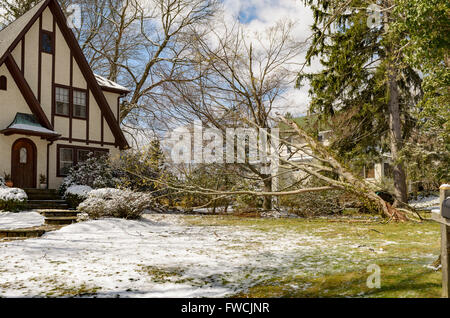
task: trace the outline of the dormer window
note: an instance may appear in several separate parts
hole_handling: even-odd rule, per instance
[[[46,31],[42,31],[41,36],[41,51],[45,53],[52,54],[53,54],[53,33],[51,32]]]
[[[6,76],[0,76],[0,90],[5,90],[6,92],[7,88],[7,80]]]

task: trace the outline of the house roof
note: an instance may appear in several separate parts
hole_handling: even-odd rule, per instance
[[[4,61],[5,55],[13,50],[16,44],[16,40],[24,29],[26,28],[29,22],[34,20],[33,18],[41,12],[46,6],[46,0],[43,0],[38,3],[32,8],[17,19],[8,25],[0,31],[0,64]],[[107,91],[110,91],[120,93],[129,93],[130,90],[123,86],[119,84],[109,80],[99,75],[94,74],[100,87]]]
[[[95,78],[96,78],[97,82],[101,88],[107,91],[110,91],[120,93],[128,93],[131,91],[130,90],[123,86],[119,84],[105,78],[97,74],[94,74]]]
[[[48,1],[44,0],[37,4],[32,8],[17,19],[8,25],[0,31],[0,65],[3,61],[5,55],[14,49],[16,39],[26,27],[28,23],[32,20],[35,15],[40,12]]]
[[[39,136],[45,139],[53,140],[58,138],[60,135],[56,132],[43,127],[35,117],[34,115],[30,114],[21,113],[17,113],[12,123],[5,129],[0,132],[1,133],[7,135],[18,134],[22,134],[35,136]]]
[[[107,84],[104,89],[119,93],[124,93],[129,92],[124,87],[112,82],[103,82],[99,85],[98,78],[94,75],[73,33],[67,25],[66,19],[60,6],[56,0],[43,0],[16,20],[0,31],[0,66],[6,61],[9,70],[16,70],[15,60],[11,57],[11,53],[19,42],[47,7],[51,10],[57,24],[84,76],[91,92],[100,108],[102,113],[112,132],[116,140],[116,144],[122,149],[130,147],[102,91],[101,85]],[[53,128],[46,117],[39,102],[36,107],[36,101],[34,96],[29,96],[29,88],[27,84],[22,94],[27,93],[26,99],[40,123],[48,129]],[[20,82],[24,79],[16,73],[15,80]]]

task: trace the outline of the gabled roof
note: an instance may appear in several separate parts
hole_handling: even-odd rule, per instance
[[[49,0],[43,0],[37,4],[32,8],[17,19],[8,25],[0,31],[0,65],[3,63],[5,58],[8,53],[12,52],[16,45],[21,39],[26,32],[37,19],[42,12],[48,4]]]
[[[89,65],[73,33],[67,25],[66,19],[60,6],[56,0],[43,0],[19,18],[0,31],[0,66],[8,59],[12,59],[11,53],[19,42],[47,7],[50,9],[58,26],[83,74],[94,97],[101,110],[102,114],[107,122],[116,140],[116,144],[122,149],[130,147],[129,146],[120,126],[111,110],[99,84],[97,79]],[[48,128],[52,128],[51,125],[47,125],[48,119],[41,117],[38,113],[43,112],[39,102],[38,104],[40,111],[32,110],[39,120],[41,124]],[[122,90],[123,87],[111,88],[115,92],[124,93],[129,90]],[[35,104],[34,95],[31,104]],[[30,106],[30,101],[27,101]]]

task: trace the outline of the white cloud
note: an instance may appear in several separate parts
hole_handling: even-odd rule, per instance
[[[266,29],[279,21],[285,21],[290,20],[295,23],[292,33],[293,38],[298,42],[302,42],[308,40],[312,34],[311,27],[313,20],[313,15],[310,9],[297,0],[224,0],[224,8],[229,20],[240,21],[244,24],[249,34]],[[281,113],[288,111],[294,115],[306,114],[310,100],[308,93],[309,86],[306,85],[300,89],[295,89],[292,82],[292,89],[287,90],[277,105],[276,110]],[[318,61],[314,61],[310,67],[305,68],[305,71],[316,71],[320,69],[320,65]],[[305,62],[305,52],[295,62],[300,64]],[[292,69],[293,72],[299,71],[300,67],[296,64]]]

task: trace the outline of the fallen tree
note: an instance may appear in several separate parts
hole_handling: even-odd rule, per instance
[[[297,123],[280,116],[280,120],[292,128],[302,138],[303,138],[314,155],[314,158],[329,165],[334,173],[338,175],[340,180],[336,180],[324,176],[306,167],[299,168],[307,173],[311,174],[324,181],[333,187],[345,190],[358,196],[364,201],[365,205],[381,212],[384,216],[397,221],[406,221],[410,218],[406,217],[406,213],[415,214],[407,209],[401,210],[393,207],[374,192],[380,190],[374,185],[354,175],[349,168],[339,161],[333,153],[319,142],[307,133]],[[304,152],[304,148],[300,148],[294,144],[290,145]]]
[[[302,138],[306,142],[303,144],[298,144],[292,143],[287,140],[281,140],[280,143],[284,143],[313,158],[313,161],[303,162],[293,162],[288,160],[277,153],[278,159],[285,164],[291,166],[293,170],[302,171],[308,176],[320,180],[325,185],[316,187],[302,187],[298,189],[275,191],[264,191],[260,189],[237,188],[233,187],[229,189],[221,188],[214,188],[197,184],[187,184],[179,180],[149,179],[148,177],[138,176],[160,185],[178,194],[187,193],[195,195],[207,196],[211,197],[211,205],[218,199],[229,198],[241,195],[248,195],[258,197],[265,197],[269,196],[274,197],[289,196],[303,193],[318,192],[339,189],[347,192],[357,197],[364,206],[369,210],[382,215],[387,219],[401,222],[409,220],[421,220],[420,215],[408,207],[402,209],[393,207],[393,206],[375,193],[380,190],[377,186],[361,178],[353,173],[351,169],[341,162],[337,156],[320,142],[311,136],[296,123],[293,121],[280,116],[277,121],[282,122],[292,128],[296,135]],[[268,133],[268,138],[276,138]],[[283,173],[271,177],[275,178]],[[126,172],[133,173],[131,170]],[[222,177],[218,174],[217,178]],[[330,177],[331,174],[336,177]]]

